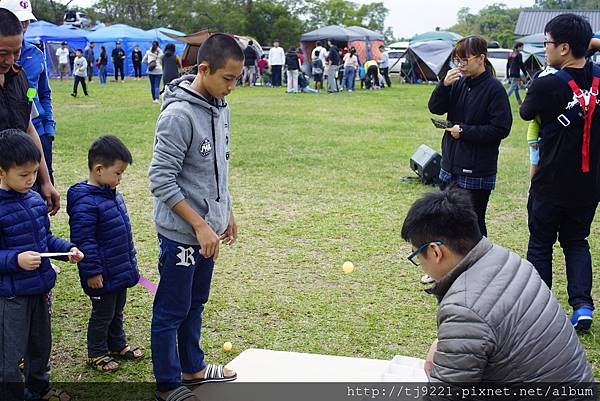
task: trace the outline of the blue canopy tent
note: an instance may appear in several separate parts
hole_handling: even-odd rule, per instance
[[[176,48],[176,53],[181,57],[185,48],[186,44],[173,38],[164,34],[166,33],[182,37],[187,35],[185,33],[175,30],[167,28],[156,28],[146,31],[146,32],[150,33],[155,36],[154,40],[158,40],[161,48],[164,51],[165,44],[171,43],[175,44]]]
[[[117,41],[121,42],[121,48],[125,51],[126,57],[124,67],[125,75],[133,75],[134,70],[131,58],[131,53],[135,45],[139,45],[143,54],[151,47],[152,41],[157,39],[152,34],[143,30],[123,24],[117,24],[98,29],[95,31],[87,34],[87,39],[96,43],[99,55],[99,46],[105,46],[108,58],[107,72],[109,76],[114,73],[114,67],[111,59],[111,55]],[[142,72],[146,74],[146,66],[142,65]]]
[[[25,40],[31,43],[41,44],[45,52],[48,73],[53,77],[57,76],[57,70],[58,62],[56,56],[56,49],[58,49],[63,41],[66,42],[70,50],[75,50],[79,48],[84,49],[87,42],[84,31],[79,32],[74,30],[66,29],[45,21],[38,21],[30,24],[25,35]]]

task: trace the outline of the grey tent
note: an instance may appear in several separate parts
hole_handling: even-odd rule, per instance
[[[319,40],[330,40],[342,42],[348,42],[356,40],[365,40],[365,35],[343,27],[336,25],[330,25],[301,35],[301,42],[311,42]]]
[[[363,35],[364,38],[371,41],[375,40],[379,40],[384,41],[385,39],[384,35],[380,33],[363,27],[356,26],[352,26],[347,28],[347,29],[357,33]]]
[[[454,47],[452,43],[442,40],[432,40],[430,41],[419,42],[410,45],[405,55],[406,62],[402,72],[409,82],[428,81],[438,81],[444,77],[450,68],[450,57]]]

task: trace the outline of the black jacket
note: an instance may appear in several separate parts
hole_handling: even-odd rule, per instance
[[[507,77],[512,78],[520,78],[521,70],[526,77],[527,72],[523,62],[522,53],[514,51],[508,56],[507,67]]]
[[[286,62],[287,70],[299,70],[299,59],[297,54],[295,51],[291,51],[287,53],[286,54]]]
[[[32,106],[32,102],[27,99],[28,81],[25,72],[19,67],[15,65],[4,75],[5,77],[4,87],[0,86],[0,130],[9,129],[19,129],[26,132],[29,124]]]
[[[441,115],[447,113],[447,118],[455,124],[459,124],[463,130],[458,140],[454,139],[448,131],[444,133],[442,141],[442,168],[451,173],[465,176],[482,177],[496,174],[500,141],[508,136],[512,125],[512,115],[506,91],[500,82],[491,73],[489,69],[474,79],[463,77],[449,88],[445,86],[441,80],[431,95],[428,106],[431,113]]]
[[[521,118],[531,120],[540,115],[541,122],[540,160],[536,174],[532,178],[530,192],[535,198],[559,205],[574,207],[594,204],[600,201],[600,105],[596,106],[591,127],[590,150],[590,172],[583,174],[582,169],[583,118],[573,119],[568,127],[556,123],[558,115],[567,114],[569,109],[582,110],[569,86],[553,74],[534,80],[520,109]],[[592,64],[588,63],[585,68],[567,68],[566,70],[573,78],[582,91],[589,91],[593,77]]]
[[[245,59],[244,64],[244,66],[254,66],[256,62],[257,56],[256,50],[251,46],[247,46],[243,51]]]

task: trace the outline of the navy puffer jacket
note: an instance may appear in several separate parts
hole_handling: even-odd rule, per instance
[[[67,212],[70,217],[69,222],[71,234],[71,239],[85,255],[85,259],[78,264],[81,284],[86,294],[90,296],[98,296],[116,291],[121,289],[135,286],[139,280],[135,247],[133,241],[130,221],[123,198],[119,193],[107,186],[99,187],[82,182],[72,186],[68,191],[67,198]],[[103,281],[103,288],[97,289],[88,288],[87,279],[102,273]]]
[[[39,268],[31,271],[26,271],[18,266],[18,254],[26,251],[45,252],[69,252],[74,245],[51,234],[47,207],[40,195],[32,191],[22,193],[0,189],[0,297],[7,297],[37,295],[49,292],[55,286],[56,274],[52,268],[48,258],[42,258],[42,262]]]

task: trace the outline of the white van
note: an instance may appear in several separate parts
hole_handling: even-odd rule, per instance
[[[497,48],[488,48],[488,58],[493,66],[496,72],[496,78],[502,81],[507,78],[506,73],[506,69],[508,58],[513,49]]]
[[[81,28],[90,27],[90,20],[84,12],[72,11],[67,11],[64,16],[63,23],[65,25],[72,25]]]

